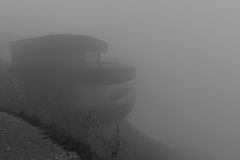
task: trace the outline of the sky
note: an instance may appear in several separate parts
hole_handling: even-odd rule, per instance
[[[239,70],[240,54],[240,23],[239,19],[240,11],[240,2],[236,0],[123,0],[119,1],[113,0],[70,0],[66,1],[60,0],[43,0],[39,1],[31,0],[0,0],[0,29],[1,33],[9,32],[12,39],[57,33],[88,34],[109,42],[111,54],[124,57],[133,61],[137,68],[137,91],[138,99],[133,112],[128,116],[128,120],[138,128],[152,137],[165,143],[171,147],[189,154],[209,154],[214,159],[223,160],[228,159],[235,160],[240,159],[240,122],[240,75]]]

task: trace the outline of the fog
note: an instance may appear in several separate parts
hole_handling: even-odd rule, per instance
[[[225,1],[221,0],[166,0],[156,1],[130,0],[112,1],[108,0],[98,1],[76,1],[46,0],[36,1],[24,0],[18,1],[0,0],[0,19],[1,25],[0,29],[2,33],[7,32],[14,38],[30,37],[55,33],[88,34],[109,42],[111,54],[124,57],[132,61],[137,66],[137,102],[133,112],[128,116],[128,120],[140,130],[176,150],[191,155],[205,155],[217,160],[235,160],[240,159],[239,151],[240,147],[240,61],[240,23],[239,19],[240,11],[240,2],[232,0]]]

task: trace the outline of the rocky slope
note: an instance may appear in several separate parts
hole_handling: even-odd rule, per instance
[[[0,112],[0,159],[9,160],[80,160],[80,158],[74,153],[69,152],[64,150],[60,147],[56,145],[47,138],[41,132],[38,128],[34,127],[27,123],[17,118],[3,112]]]

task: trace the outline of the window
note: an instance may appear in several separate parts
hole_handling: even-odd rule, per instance
[[[95,52],[91,52],[87,51],[86,54],[86,62],[92,63],[90,62],[98,62],[99,58],[99,53]]]
[[[85,60],[85,54],[83,53],[69,53],[69,56],[65,58],[66,63],[64,63],[68,66],[73,66],[77,67],[82,65],[80,64],[83,64]]]
[[[76,93],[78,98],[79,103],[94,104],[99,104],[106,103],[108,100],[108,87],[103,85],[98,85],[100,86],[81,86],[77,87]]]

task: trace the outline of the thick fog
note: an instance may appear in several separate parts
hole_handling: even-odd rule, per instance
[[[2,33],[9,32],[11,37],[26,37],[56,33],[88,34],[109,42],[111,54],[130,59],[137,67],[137,102],[133,111],[128,117],[129,121],[140,130],[172,148],[190,155],[209,156],[211,160],[235,160],[240,159],[240,40],[240,2],[232,0],[163,0],[157,1],[151,0],[128,0],[78,1],[70,0],[66,1],[56,0],[26,1],[0,0],[0,28]]]

